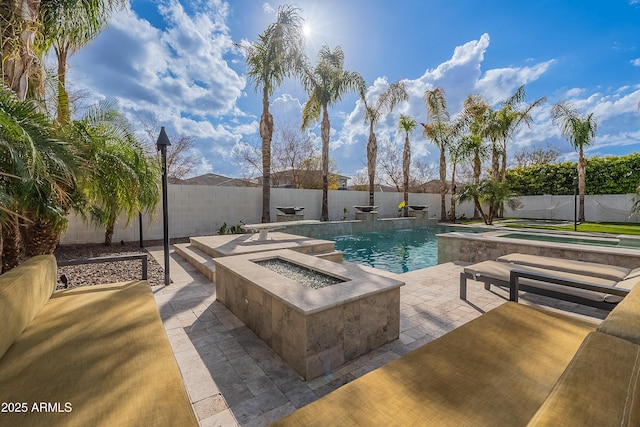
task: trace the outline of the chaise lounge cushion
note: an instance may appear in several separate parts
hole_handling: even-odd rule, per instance
[[[549,270],[561,271],[606,279],[617,282],[640,275],[640,272],[623,267],[566,259],[518,253],[512,253],[498,258],[497,261],[542,268]],[[629,275],[634,272],[633,276]]]
[[[183,384],[181,376],[159,316],[149,285],[146,281],[141,281],[77,288],[55,293],[0,361],[0,402],[28,402],[28,413],[1,413],[3,424],[15,426],[198,426],[197,422]],[[32,411],[32,403],[60,403],[61,413],[41,413]],[[67,402],[71,405],[71,412],[64,412]]]
[[[54,257],[45,255],[31,258],[16,268],[3,274],[0,286],[0,326],[1,330],[0,337],[0,359],[50,298],[55,288],[57,265]]]
[[[632,342],[640,346],[640,286],[632,289],[626,297],[616,306],[602,323],[596,329],[600,332],[612,335]]]
[[[567,427],[598,426],[640,426],[640,346],[609,335],[595,332],[589,334],[547,399],[530,422],[528,426],[560,426]]]
[[[595,329],[595,324],[573,317],[508,301],[499,307],[408,354],[348,384],[273,424],[275,426],[309,426],[440,425],[463,426],[498,425],[525,425],[537,411],[588,333]]]

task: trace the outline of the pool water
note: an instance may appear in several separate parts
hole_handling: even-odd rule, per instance
[[[423,227],[421,228],[384,231],[354,234],[329,237],[327,239],[334,241],[336,249],[342,251],[344,260],[373,267],[394,273],[402,273],[437,265],[438,261],[438,253],[437,234],[454,231],[462,231],[449,227]],[[467,229],[463,231],[471,231]]]

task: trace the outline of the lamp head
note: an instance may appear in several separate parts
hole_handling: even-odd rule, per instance
[[[157,150],[160,151],[164,148],[165,148],[171,145],[171,144],[167,135],[165,131],[165,127],[161,125],[161,130],[158,138],[156,144]]]

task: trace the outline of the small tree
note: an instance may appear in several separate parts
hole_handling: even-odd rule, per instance
[[[405,141],[403,151],[403,198],[405,206],[403,210],[403,216],[408,217],[408,206],[409,202],[408,197],[409,190],[411,154],[411,148],[409,136],[415,129],[417,125],[416,120],[409,116],[401,115],[399,123],[399,130],[405,132]]]
[[[492,178],[488,178],[477,184],[467,184],[457,195],[458,202],[472,201],[477,210],[479,211],[486,225],[492,225],[494,220],[497,216],[502,205],[507,204],[511,209],[515,209],[518,205],[518,201],[517,197],[511,190],[508,184],[499,181]]]
[[[590,145],[595,138],[597,129],[597,122],[592,113],[585,116],[580,115],[576,108],[566,101],[562,101],[554,105],[551,112],[554,122],[559,125],[562,134],[578,152],[579,156],[577,166],[579,198],[579,212],[578,219],[581,223],[585,221],[584,205],[585,199],[586,167],[586,160],[584,156],[584,147]]]

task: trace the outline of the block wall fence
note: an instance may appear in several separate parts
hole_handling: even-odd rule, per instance
[[[171,238],[216,234],[224,222],[228,225],[259,223],[261,219],[262,205],[262,189],[246,187],[224,187],[197,185],[168,185],[169,233]],[[515,210],[506,209],[507,217],[573,220],[574,196],[528,196],[520,198],[520,207]],[[585,208],[587,221],[639,222],[638,216],[629,217],[633,195],[586,196]],[[277,221],[277,206],[304,206],[304,219],[319,219],[321,214],[322,190],[272,188],[271,193],[271,221]],[[368,191],[331,190],[328,197],[330,220],[355,219],[355,206],[368,205]],[[80,216],[73,214],[69,216],[69,227],[61,240],[61,244],[98,243],[104,241],[104,230],[90,223],[85,223]],[[377,192],[375,198],[380,218],[398,217],[397,205],[402,201],[403,193],[391,192]],[[162,202],[152,215],[143,215],[142,227],[144,240],[162,239]],[[113,241],[137,241],[139,237],[139,221],[137,215],[129,224],[124,216],[119,219],[114,232]],[[411,205],[427,205],[429,218],[440,218],[440,198],[439,194],[411,193],[409,199]],[[456,205],[456,216],[472,217],[474,206],[470,203]],[[451,196],[447,195],[447,211]]]

